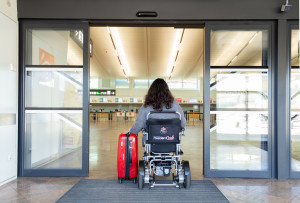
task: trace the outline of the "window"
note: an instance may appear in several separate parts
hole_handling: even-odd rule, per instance
[[[117,90],[119,88],[129,88],[129,81],[126,79],[116,79],[115,82]]]

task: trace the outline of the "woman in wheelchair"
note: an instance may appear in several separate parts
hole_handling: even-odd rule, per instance
[[[149,184],[149,187],[172,185],[180,188],[182,186],[189,189],[191,182],[191,176],[189,162],[187,161],[180,160],[180,155],[184,153],[180,149],[181,138],[186,122],[183,112],[179,104],[174,99],[170,91],[166,82],[162,79],[158,78],[151,85],[145,98],[145,102],[140,109],[138,115],[136,122],[130,130],[130,134],[136,134],[142,130],[143,132],[143,137],[142,142],[145,149],[143,160],[139,160],[139,178],[138,185],[139,189],[143,188],[145,183]],[[172,174],[173,178],[172,184],[163,184],[158,181],[155,181],[155,176],[169,176]]]

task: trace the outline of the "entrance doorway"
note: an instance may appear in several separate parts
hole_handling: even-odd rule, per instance
[[[203,178],[203,92],[203,71],[204,53],[203,38],[204,28],[148,27],[90,27],[90,38],[93,46],[90,61],[90,149],[89,174],[90,178],[102,178],[113,179],[117,178],[117,145],[119,133],[127,133],[133,125],[148,89],[155,78],[162,78],[166,80],[173,95],[184,111],[187,122],[185,136],[182,140],[182,149],[184,153],[181,158],[190,161],[193,179],[199,179]],[[143,157],[143,150],[141,142],[142,134],[139,132],[139,159]]]
[[[274,157],[271,151],[274,145],[273,132],[274,115],[272,111],[274,95],[272,91],[274,74],[272,63],[271,34],[272,26],[267,23],[245,25],[241,22],[235,22],[230,25],[211,22],[207,22],[204,28],[158,27],[91,27],[85,21],[72,24],[52,22],[31,22],[23,21],[21,27],[22,39],[20,79],[20,154],[19,158],[20,176],[88,176],[96,178],[116,178],[117,137],[120,133],[129,131],[135,120],[146,93],[153,80],[159,77],[166,80],[172,92],[184,111],[187,119],[186,135],[182,142],[183,158],[190,161],[193,179],[202,178],[203,170],[206,177],[254,177],[271,178],[271,170],[274,166]],[[140,146],[140,158],[143,150]]]

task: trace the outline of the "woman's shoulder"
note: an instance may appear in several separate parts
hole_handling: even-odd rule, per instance
[[[140,109],[140,110],[147,111],[153,111],[153,107],[149,106],[146,106],[143,104]]]
[[[179,106],[179,103],[178,102],[174,100],[173,103],[174,106]]]

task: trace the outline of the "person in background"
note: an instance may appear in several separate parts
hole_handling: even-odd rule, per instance
[[[174,99],[174,98],[171,93],[167,84],[164,79],[158,78],[151,85],[145,97],[145,99],[144,103],[140,109],[135,123],[128,133],[133,134],[138,134],[141,130],[146,128],[146,118],[148,113],[152,111],[175,111],[180,113],[181,115],[181,128],[184,128],[186,124],[186,120],[184,116],[183,112],[180,106]],[[168,114],[162,114],[160,118],[162,119],[166,118],[170,118]],[[145,140],[143,136],[143,144]]]

